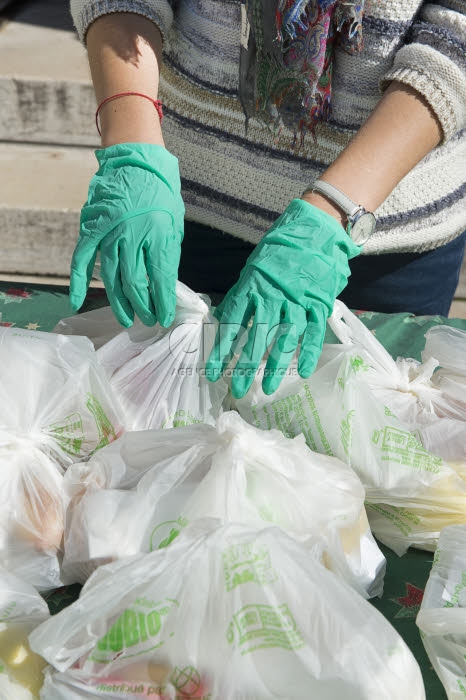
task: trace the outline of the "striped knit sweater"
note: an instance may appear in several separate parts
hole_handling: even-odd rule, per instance
[[[238,98],[241,15],[241,0],[71,0],[71,11],[80,37],[84,42],[89,25],[100,16],[114,12],[130,12],[143,15],[158,24],[164,38],[164,57],[159,94],[164,103],[164,137],[168,149],[179,158],[187,217],[256,243],[285,207],[335,159],[377,104],[384,87],[394,80],[410,85],[424,96],[442,123],[444,141],[407,175],[377,211],[378,229],[364,249],[365,254],[428,250],[449,242],[466,229],[466,0],[441,0],[429,3],[416,0],[366,0],[363,30],[364,49],[353,56],[337,49],[333,81],[333,109],[331,121],[318,127],[316,143],[309,134],[301,151],[291,152],[292,134],[283,130],[278,141],[264,125],[252,119],[246,132],[244,114]]]

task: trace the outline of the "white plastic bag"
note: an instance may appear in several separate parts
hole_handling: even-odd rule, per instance
[[[41,590],[61,585],[57,555],[61,547],[64,519],[63,469],[72,463],[85,458],[117,437],[122,429],[108,381],[98,363],[91,343],[86,338],[71,338],[39,332],[0,328],[0,564]]]
[[[432,384],[438,390],[431,407],[438,419],[423,432],[423,442],[430,449],[440,455],[447,461],[466,479],[466,332],[446,326],[438,326],[429,330],[426,334],[426,344],[422,356],[424,362],[436,360],[439,366],[432,378]]]
[[[466,376],[460,379],[466,351],[466,332],[440,325],[426,332],[426,344],[421,363],[412,359],[399,357],[395,362],[359,319],[341,306],[337,313],[331,320],[330,324],[339,338],[353,343],[354,347],[367,354],[367,361],[375,371],[369,371],[365,378],[375,397],[389,409],[417,438],[425,450],[439,456],[450,464],[464,477],[466,462]]]
[[[65,335],[80,336],[84,336],[90,339],[96,350],[98,349],[122,332],[122,327],[116,318],[109,306],[108,306],[79,314],[60,320],[53,330],[54,333]],[[149,329],[141,323],[136,316],[133,327],[129,331],[132,338],[134,333],[141,332],[142,338],[146,338],[148,333],[153,333],[153,329]]]
[[[14,439],[8,433],[5,443],[0,433],[0,561],[3,566],[40,590],[53,588],[61,585],[58,555],[62,548],[65,508],[65,495],[63,489],[63,476],[54,462],[28,439]]]
[[[360,351],[368,366],[363,368],[363,378],[377,399],[396,415],[398,420],[415,432],[425,449],[444,458],[454,449],[458,458],[464,454],[466,431],[466,386],[463,387],[463,405],[453,403],[439,384],[438,378],[442,376],[442,371],[436,372],[437,368],[445,362],[447,367],[461,363],[459,342],[462,335],[462,352],[466,354],[466,333],[446,327],[437,326],[426,333],[426,345],[421,363],[409,358],[400,357],[395,361],[362,322],[339,301],[329,323],[339,339]],[[458,436],[458,430],[463,430],[463,439],[453,447],[454,436]],[[438,353],[441,342],[444,352]]]
[[[430,660],[445,688],[449,700],[462,700],[466,695],[466,526],[451,526],[444,529],[441,533],[431,572],[416,622],[421,632],[422,639]]]
[[[98,564],[140,552],[146,552],[168,545],[186,524],[206,516],[244,523],[259,528],[268,523],[278,525],[303,542],[316,538],[323,541],[324,562],[366,597],[382,593],[385,561],[370,532],[364,508],[364,491],[354,471],[338,460],[310,452],[301,436],[291,441],[277,431],[264,432],[247,425],[236,412],[229,412],[220,416],[216,429],[207,425],[199,425],[168,431],[153,431],[130,433],[97,454],[88,463],[75,465],[66,473],[65,486],[70,503],[68,508],[63,569],[69,581],[84,580]]]
[[[450,466],[423,446],[420,431],[413,428],[413,422],[418,419],[420,402],[428,402],[430,396],[439,392],[422,373],[411,379],[408,369],[409,363],[396,363],[371,333],[341,302],[336,302],[330,325],[344,345],[325,346],[317,369],[309,379],[304,380],[291,374],[285,377],[277,392],[269,397],[262,392],[258,376],[247,395],[234,404],[245,420],[263,429],[278,428],[291,437],[303,432],[309,447],[322,453],[339,457],[354,468],[365,487],[368,516],[374,535],[401,555],[412,545],[426,549],[434,549],[440,530],[447,525],[466,522],[466,484]],[[429,366],[425,375],[433,372]]]
[[[203,520],[185,530],[168,548],[102,567],[95,572],[83,589],[79,600],[33,632],[30,638],[32,648],[43,656],[57,670],[48,674],[41,697],[46,700],[106,697],[223,700],[300,700],[304,698],[359,700],[421,700],[425,697],[420,670],[404,642],[384,618],[357,593],[318,563],[319,544],[307,549],[276,527],[258,531],[234,524],[219,529],[217,520]]]
[[[33,629],[50,617],[47,605],[34,588],[15,576],[0,568],[0,700],[34,700],[39,697],[39,691],[43,681],[43,670],[46,663],[29,649],[28,635]]]
[[[177,427],[199,423],[213,424],[222,411],[222,404],[227,393],[227,386],[222,379],[215,383],[208,382],[205,377],[205,364],[214,341],[217,322],[210,311],[210,299],[197,294],[178,281],[176,289],[177,301],[175,321],[168,330],[159,325],[149,328],[136,320],[132,327],[124,330],[116,323],[110,307],[62,321],[55,329],[69,333],[84,332],[99,347],[98,357],[124,410],[127,430],[139,430]]]
[[[46,453],[53,453],[53,458],[64,467],[76,461],[86,458],[122,433],[119,411],[107,379],[99,364],[91,342],[83,337],[72,338],[54,334],[10,328],[0,328],[0,431],[10,431],[14,436],[32,440],[37,445],[43,445]]]
[[[427,360],[432,357],[436,358],[443,371],[441,374],[449,373],[459,379],[461,377],[466,380],[466,359],[465,355],[466,339],[466,331],[447,326],[435,326],[427,331],[425,348],[422,354],[423,361]]]
[[[66,474],[65,487],[68,502],[65,533],[65,554],[62,567],[66,583],[84,582],[98,566],[145,551],[149,551],[178,534],[185,521],[180,518],[183,503],[204,478],[210,467],[213,453],[218,446],[218,437],[214,428],[206,423],[176,429],[128,432],[86,463],[73,465]]]

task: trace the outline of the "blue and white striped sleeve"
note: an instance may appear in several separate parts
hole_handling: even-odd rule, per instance
[[[443,140],[446,141],[466,125],[466,0],[438,0],[423,3],[411,29],[407,42],[396,54],[392,68],[384,77],[381,82],[382,89],[394,80],[407,84],[423,95],[440,121],[443,131]]]
[[[173,12],[170,0],[70,0],[70,8],[74,23],[81,41],[85,44],[87,31],[90,25],[99,17],[113,13],[131,13],[141,15],[152,21],[157,25],[163,36],[165,36],[173,20]]]

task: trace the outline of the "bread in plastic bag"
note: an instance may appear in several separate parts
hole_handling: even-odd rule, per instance
[[[339,458],[354,467],[366,490],[366,505],[371,529],[378,538],[399,554],[403,554],[410,545],[430,550],[434,549],[440,532],[444,526],[466,522],[466,484],[451,466],[424,447],[420,431],[412,428],[419,415],[419,396],[427,401],[427,397],[439,391],[425,383],[425,376],[410,377],[405,366],[396,363],[373,335],[341,302],[337,301],[329,323],[343,345],[325,345],[316,370],[308,379],[302,379],[292,372],[285,376],[278,390],[271,397],[262,393],[260,372],[247,396],[233,403],[246,421],[263,429],[277,428],[290,437],[302,433],[311,449]]]
[[[364,490],[354,471],[338,460],[311,452],[307,447],[302,436],[290,441],[277,431],[264,432],[246,424],[236,412],[227,412],[218,419],[216,428],[208,425],[195,425],[168,431],[144,431],[128,433],[86,463],[72,466],[65,475],[65,487],[69,501],[65,539],[64,574],[69,581],[83,581],[97,565],[139,552],[146,552],[168,545],[183,527],[201,517],[209,516],[259,527],[272,522],[303,542],[315,537],[323,541],[324,559],[327,566],[349,581],[363,596],[381,595],[385,561],[370,532],[364,507]]]
[[[157,324],[153,327],[147,327],[137,320],[131,328],[123,330],[115,321],[113,313],[109,307],[83,315],[64,320],[55,328],[69,333],[84,332],[100,346],[98,352],[99,359],[124,410],[126,429],[133,430],[168,428],[200,423],[213,423],[222,410],[222,404],[227,393],[227,386],[222,379],[215,383],[208,382],[205,377],[205,364],[214,340],[217,322],[210,311],[210,299],[197,294],[178,281],[176,288],[177,302],[175,321],[168,330]]]
[[[462,700],[466,695],[466,526],[449,526],[443,530],[440,536],[430,576],[426,586],[420,610],[416,621],[421,633],[422,640],[430,660],[444,686],[449,700]]]
[[[34,700],[39,698],[39,691],[43,682],[43,670],[46,664],[43,659],[31,651],[28,640],[29,633],[40,624],[50,617],[47,605],[34,588],[0,567],[0,700]]]
[[[85,458],[117,437],[122,428],[109,383],[97,362],[96,355],[89,340],[15,329],[0,329],[0,564],[41,590],[61,585],[58,557],[62,543],[64,520],[63,470],[72,463]]]
[[[65,496],[63,488],[63,476],[54,462],[29,440],[13,439],[9,433],[5,444],[0,432],[0,562],[4,567],[40,590],[50,589],[61,585],[61,580],[58,556],[62,548],[65,511]]]
[[[419,667],[401,637],[369,603],[319,563],[319,542],[306,548],[275,527],[259,531],[233,524],[220,528],[216,519],[205,519],[185,529],[170,547],[98,568],[83,588],[79,600],[34,631],[30,637],[31,647],[55,668],[47,674],[41,697],[46,700],[107,697],[223,700],[302,700],[306,698],[358,700],[422,700],[425,696]]]

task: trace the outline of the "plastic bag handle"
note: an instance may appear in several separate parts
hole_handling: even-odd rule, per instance
[[[451,371],[460,376],[466,376],[466,331],[448,326],[440,325],[431,328],[425,333],[426,343],[422,355],[423,362],[434,356],[438,360],[441,367]]]
[[[454,607],[452,608],[435,608],[423,610],[421,609],[417,616],[416,623],[420,630],[422,630],[425,634],[433,636],[451,634],[463,634],[466,627],[466,609],[462,608]]]
[[[191,312],[205,316],[209,314],[210,308],[210,299],[205,295],[199,295],[181,282],[177,280],[176,285],[177,308],[181,307]]]
[[[361,321],[349,310],[343,302],[336,300],[334,305],[334,309],[331,316],[328,320],[329,325],[341,343],[352,345],[365,351],[373,363],[377,365],[383,370],[391,374],[399,375],[399,369],[396,363],[388,352]]]

